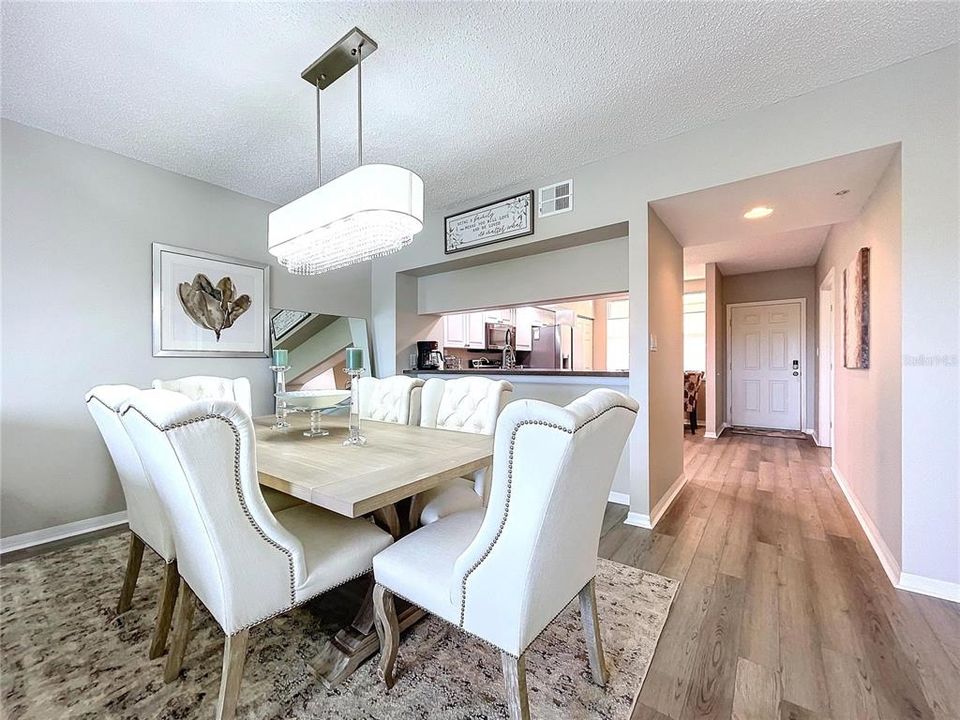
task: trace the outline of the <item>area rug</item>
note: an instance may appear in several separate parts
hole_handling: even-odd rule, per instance
[[[0,636],[0,680],[2,716],[11,720],[73,718],[133,720],[213,718],[220,678],[223,635],[211,616],[198,608],[181,678],[166,686],[162,680],[163,659],[146,659],[162,565],[155,557],[145,557],[132,611],[117,617],[114,609],[125,563],[126,534],[113,536],[2,566],[0,573],[2,604]],[[395,688],[388,692],[376,678],[376,655],[336,689],[328,690],[316,679],[311,663],[322,643],[350,618],[363,585],[337,591],[252,630],[237,716],[246,720],[267,720],[319,718],[389,720],[436,718],[443,720],[490,720],[506,718],[499,652],[436,618],[427,618],[402,636]],[[634,699],[644,679],[678,585],[675,580],[601,560],[598,577],[598,604],[610,681],[605,689],[592,684],[577,603],[572,603],[528,649],[527,668],[532,717],[540,720],[627,719]]]
[[[788,439],[807,440],[810,436],[800,431],[745,427],[731,427],[727,429],[731,434],[742,435],[750,435]]]

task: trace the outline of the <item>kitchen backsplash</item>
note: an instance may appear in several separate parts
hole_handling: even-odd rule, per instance
[[[486,351],[468,350],[460,348],[444,348],[443,353],[445,358],[453,356],[459,358],[461,363],[461,368],[467,368],[471,367],[471,361],[479,359],[483,357],[492,362],[499,363],[503,355],[498,351]],[[522,365],[526,365],[529,359],[530,352],[525,351],[516,351],[517,364]]]

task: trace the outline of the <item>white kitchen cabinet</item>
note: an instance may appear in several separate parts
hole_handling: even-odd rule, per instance
[[[471,349],[484,349],[486,346],[485,327],[486,321],[486,313],[481,311],[470,313],[465,315],[466,321],[466,339],[464,347]]]
[[[540,308],[534,308],[536,315],[536,324],[543,326],[556,325],[556,313],[553,311]]]
[[[532,327],[539,324],[537,316],[537,309],[532,307],[522,307],[515,310],[516,316],[516,350],[528,351],[532,349]]]
[[[444,315],[444,347],[463,348],[467,347],[466,342],[466,315],[462,314]]]
[[[512,308],[496,309],[483,311],[485,322],[500,324],[505,324],[514,325],[516,321],[516,310]]]

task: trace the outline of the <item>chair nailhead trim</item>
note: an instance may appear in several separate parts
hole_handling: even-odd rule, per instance
[[[508,458],[508,471],[506,496],[503,512],[497,532],[490,544],[478,560],[466,572],[461,582],[460,627],[463,628],[465,620],[466,598],[467,584],[470,576],[487,558],[492,552],[502,534],[509,515],[512,487],[513,460],[515,447],[516,437],[520,428],[527,425],[537,425],[559,430],[572,435],[607,412],[617,408],[625,409],[636,414],[637,411],[629,407],[621,405],[612,405],[572,429],[564,426],[539,420],[527,420],[517,423],[511,434],[510,446]]]
[[[235,438],[234,461],[234,479],[236,496],[243,512],[248,521],[262,539],[286,555],[288,563],[291,607],[296,605],[296,587],[293,554],[290,550],[268,536],[253,517],[246,503],[242,490],[240,468],[240,436],[239,431],[234,423],[224,416],[217,414],[208,414],[163,426],[159,426],[135,407],[128,405],[127,410],[133,409],[157,429],[164,433],[204,421],[213,419],[223,421],[231,430]]]

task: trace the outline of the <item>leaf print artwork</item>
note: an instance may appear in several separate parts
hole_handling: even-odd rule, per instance
[[[206,274],[198,273],[194,278],[192,283],[183,282],[178,285],[178,294],[181,305],[189,318],[199,327],[213,331],[219,343],[222,332],[233,325],[240,316],[251,307],[250,295],[244,294],[236,297],[237,290],[233,280],[227,276],[221,278],[215,287]]]

